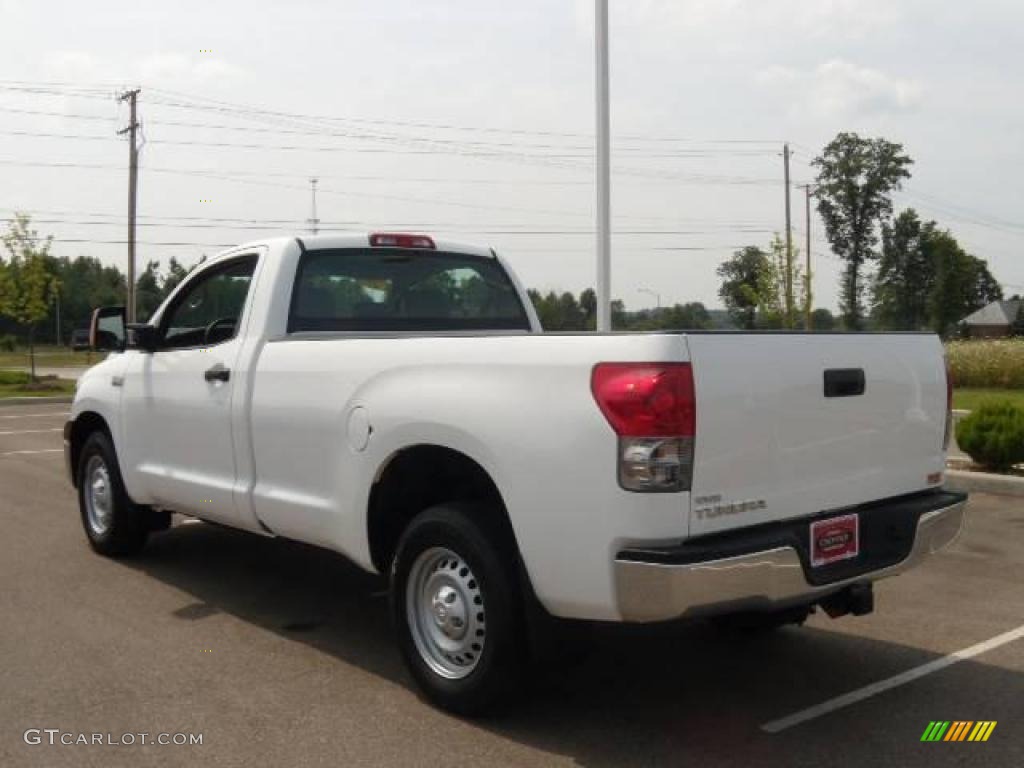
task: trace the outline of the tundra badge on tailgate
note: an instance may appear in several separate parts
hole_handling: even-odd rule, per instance
[[[725,515],[734,515],[756,510],[766,509],[766,501],[762,499],[745,500],[743,501],[722,503],[722,498],[720,494],[695,497],[695,504],[700,505],[695,507],[694,511],[698,518],[702,520],[706,518],[710,519]]]

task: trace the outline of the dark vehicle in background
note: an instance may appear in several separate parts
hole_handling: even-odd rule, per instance
[[[70,339],[70,346],[73,351],[82,351],[90,349],[89,328],[80,328],[72,331]]]

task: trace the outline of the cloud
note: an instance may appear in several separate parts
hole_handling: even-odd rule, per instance
[[[782,35],[802,38],[825,38],[858,39],[898,24],[916,4],[916,0],[897,2],[893,0],[775,0],[771,2],[754,2],[750,0],[632,0],[628,3],[611,4],[612,22],[641,27],[651,35],[668,35],[677,40],[682,36],[699,40],[709,35],[728,46],[741,40],[748,42],[761,38]],[[593,0],[576,0],[574,9],[578,26],[592,30]]]
[[[169,52],[154,53],[132,61],[114,59],[79,50],[57,50],[46,53],[43,58],[43,70],[49,80],[93,85],[99,83],[132,83],[182,89],[221,85],[237,81],[244,74],[240,68],[213,54],[197,52],[193,53]]]
[[[866,114],[884,114],[914,111],[923,100],[923,86],[916,80],[899,78],[869,67],[862,67],[845,60],[835,59],[824,62],[813,70],[800,70],[790,67],[774,66],[759,72],[756,77],[758,83],[775,91],[778,97],[784,97],[796,112],[814,115],[823,119],[848,118]]]
[[[241,73],[239,69],[225,60],[208,53],[185,54],[181,53],[154,53],[140,60],[137,64],[136,69],[142,82],[178,87],[184,87],[217,84],[236,79]]]
[[[43,68],[49,79],[74,82],[95,82],[106,81],[112,78],[112,73],[108,64],[93,54],[76,50],[57,50],[45,54],[43,58]]]

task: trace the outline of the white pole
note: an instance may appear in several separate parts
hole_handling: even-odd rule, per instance
[[[597,332],[611,332],[610,285],[610,126],[609,107],[608,0],[596,0],[596,120],[597,254]]]

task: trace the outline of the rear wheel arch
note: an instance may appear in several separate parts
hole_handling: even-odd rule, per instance
[[[399,450],[389,456],[379,468],[369,496],[367,508],[367,537],[372,563],[379,572],[387,574],[403,532],[419,513],[438,504],[455,503],[469,504],[488,531],[499,539],[499,543],[512,548],[512,554],[519,560],[518,546],[506,505],[494,480],[479,462],[459,450],[432,444],[417,444]]]

